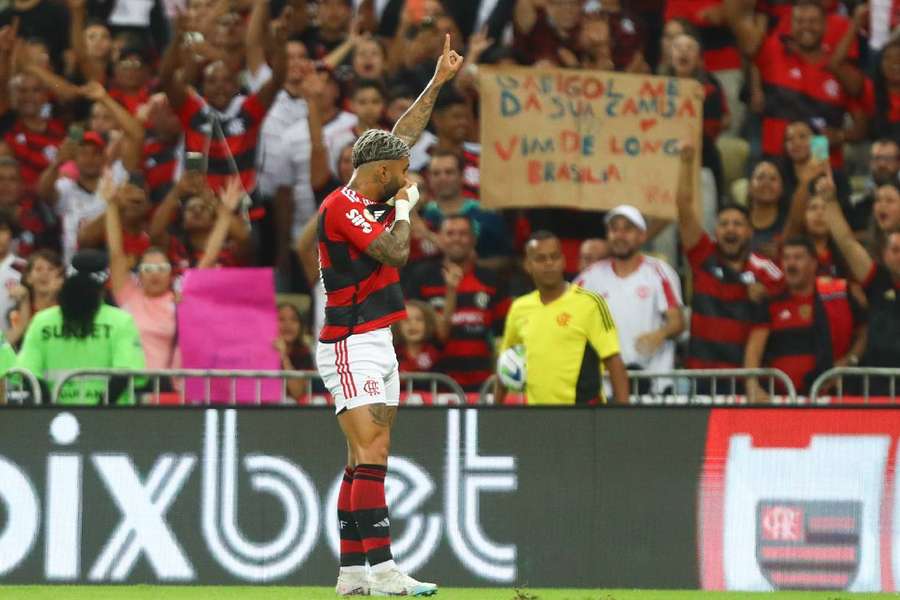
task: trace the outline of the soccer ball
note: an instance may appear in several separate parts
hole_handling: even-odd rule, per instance
[[[497,375],[504,386],[509,389],[516,391],[523,391],[526,380],[526,371],[525,348],[521,344],[507,349],[500,355],[497,365]]]

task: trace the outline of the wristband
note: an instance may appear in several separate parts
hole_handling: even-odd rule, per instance
[[[406,189],[409,205],[410,211],[414,208],[418,201],[420,196],[419,191],[415,183]]]
[[[395,199],[395,221],[405,221],[409,223],[410,219],[410,201],[405,199]]]

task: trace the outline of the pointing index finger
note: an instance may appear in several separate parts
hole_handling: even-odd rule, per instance
[[[445,58],[447,57],[450,51],[450,35],[449,33],[445,35],[445,40],[443,50],[443,54]]]

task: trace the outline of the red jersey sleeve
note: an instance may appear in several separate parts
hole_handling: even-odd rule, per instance
[[[199,96],[194,91],[190,91],[186,94],[184,103],[177,109],[178,116],[183,128],[187,131],[190,123],[195,114],[203,108],[203,103]]]
[[[706,260],[715,250],[715,245],[707,233],[704,232],[697,243],[691,248],[687,249],[686,254],[691,267],[694,270],[701,269],[703,264]]]
[[[252,94],[246,98],[242,106],[242,110],[253,120],[253,124],[257,124],[261,123],[267,113],[267,109],[264,107],[257,94]]]
[[[848,112],[863,113],[870,115],[874,114],[876,110],[876,99],[874,85],[871,79],[866,76],[863,89],[858,97],[849,99],[848,108]]]
[[[385,231],[385,227],[376,221],[366,208],[362,201],[352,199],[344,193],[334,196],[326,215],[325,230],[328,238],[335,241],[345,241],[358,251],[364,252],[373,241]]]

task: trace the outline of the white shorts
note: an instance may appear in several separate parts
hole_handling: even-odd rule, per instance
[[[317,343],[316,360],[319,373],[334,400],[336,413],[370,404],[398,405],[400,389],[398,365],[390,327],[354,335],[335,343]]]

